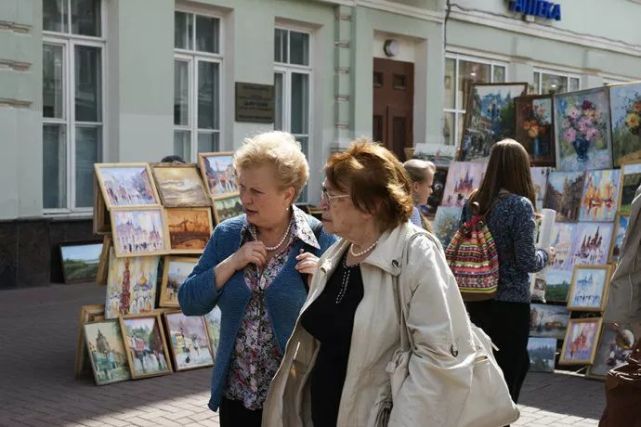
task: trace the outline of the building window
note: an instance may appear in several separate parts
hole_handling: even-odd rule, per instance
[[[202,15],[184,11],[175,11],[174,113],[174,153],[189,161],[196,161],[197,153],[220,151],[221,128],[220,122],[222,55],[221,44],[221,22],[219,17]]]
[[[103,6],[100,0],[51,0],[43,2],[43,208],[50,213],[90,209],[93,204],[93,164],[102,161],[104,133],[103,118],[104,54],[105,40],[103,32],[104,24]]]
[[[539,70],[535,70],[533,74],[533,86],[530,91],[539,94],[548,94],[570,92],[579,90],[580,86],[580,77],[577,75],[562,73]]]
[[[281,28],[275,28],[275,44],[274,59],[275,65],[274,78],[275,100],[275,119],[274,128],[292,133],[301,144],[305,155],[309,160],[310,128],[310,96],[312,69],[310,61],[310,33]],[[306,188],[301,195],[300,201],[306,201],[307,197]]]
[[[445,145],[456,145],[462,136],[463,122],[466,107],[465,103],[472,83],[494,83],[505,82],[506,76],[507,64],[493,61],[454,54],[446,54],[444,85],[445,89],[444,110],[444,122],[443,132]]]

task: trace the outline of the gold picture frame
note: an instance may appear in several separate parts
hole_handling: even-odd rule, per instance
[[[166,226],[168,233],[168,249],[171,254],[201,254],[205,248],[213,231],[213,224],[211,208],[207,207],[177,207],[164,209]]]
[[[165,256],[163,267],[163,274],[161,282],[159,304],[160,307],[179,308],[179,303],[177,297],[178,290],[186,277],[190,274],[194,267],[198,262],[198,258],[181,256]]]
[[[124,343],[132,379],[137,379],[165,375],[172,373],[170,358],[165,337],[164,330],[159,312],[149,313],[150,314],[120,316],[119,319]],[[145,333],[149,326],[149,322],[142,322],[145,320],[152,320],[151,330],[147,336],[139,336]],[[140,334],[132,337],[131,333],[135,330]]]
[[[164,209],[158,205],[149,207],[127,208],[114,208],[110,211],[112,227],[113,246],[117,257],[124,257],[158,255],[163,255],[169,252],[168,238],[169,236]],[[145,218],[142,213],[147,213],[150,218]],[[139,228],[132,230],[132,225]]]
[[[236,174],[233,168],[233,152],[210,152],[208,153],[199,153],[198,163],[202,177],[209,195],[214,199],[235,195],[239,193]],[[215,162],[215,166],[211,165]]]
[[[95,173],[105,203],[108,209],[117,208],[128,208],[160,206],[160,199],[152,175],[150,166],[146,163],[96,163],[94,166]]]
[[[559,365],[579,365],[590,364],[593,362],[597,349],[603,319],[599,317],[593,318],[570,319],[568,325],[559,361]]]
[[[86,372],[87,362],[89,362],[89,355],[87,351],[85,343],[84,326],[87,323],[104,320],[104,304],[92,304],[88,305],[84,305],[80,308],[79,323],[75,361],[75,373],[76,377],[80,377]]]
[[[594,265],[579,264],[574,266],[570,288],[568,292],[567,305],[567,309],[575,311],[595,311],[600,312],[604,310],[607,302],[609,284],[612,274],[612,266],[608,264]]]
[[[157,163],[151,164],[151,170],[162,205],[166,208],[181,207],[209,207],[212,205],[210,196],[205,188],[202,175],[197,164]]]

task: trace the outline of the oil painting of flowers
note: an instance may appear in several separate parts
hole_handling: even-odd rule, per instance
[[[528,152],[533,166],[555,166],[555,147],[552,108],[552,96],[529,96],[519,97],[515,99],[516,114],[516,140],[524,146]]]
[[[612,134],[613,154],[615,166],[619,166],[624,163],[641,159],[641,82],[631,84],[615,85],[610,87],[610,105],[612,121]]]
[[[556,164],[557,170],[570,171],[601,169],[608,169],[612,167],[612,156],[610,130],[610,115],[607,88],[599,88],[582,91],[561,94],[554,97],[555,133],[557,141],[557,160]]]

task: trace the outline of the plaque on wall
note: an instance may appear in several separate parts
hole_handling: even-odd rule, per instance
[[[239,122],[270,123],[274,123],[274,85],[269,85],[236,82],[235,89],[236,99],[235,120]]]

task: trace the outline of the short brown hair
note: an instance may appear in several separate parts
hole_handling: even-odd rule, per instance
[[[383,231],[387,231],[409,220],[413,207],[410,180],[403,166],[391,152],[382,146],[366,138],[358,138],[353,141],[347,151],[333,154],[328,160],[324,168],[327,180],[339,190],[350,194],[352,202],[357,209],[374,215],[379,227]]]

